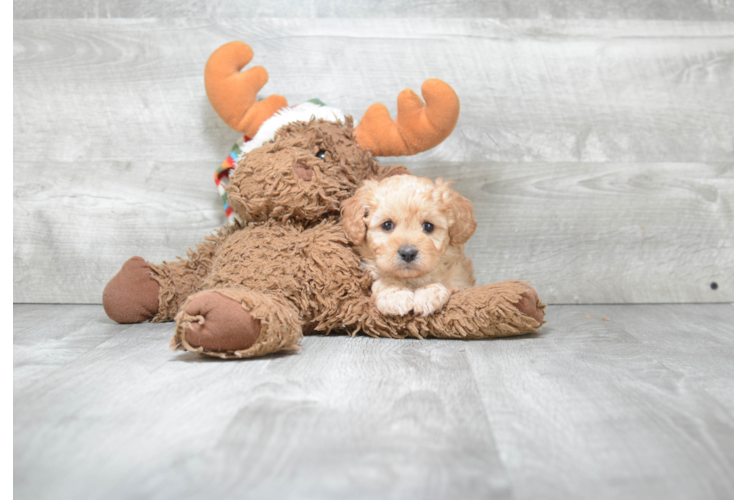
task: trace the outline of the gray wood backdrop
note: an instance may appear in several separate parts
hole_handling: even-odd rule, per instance
[[[142,0],[83,2],[15,0],[13,117],[14,121],[14,302],[99,303],[104,284],[132,254],[157,262],[181,255],[224,221],[212,174],[238,136],[214,114],[204,94],[202,71],[207,57],[219,45],[237,38],[250,44],[271,77],[262,94],[279,93],[295,104],[315,96],[359,118],[370,103],[383,102],[394,112],[397,93],[434,76],[450,83],[462,100],[460,120],[453,134],[437,148],[413,157],[382,159],[405,164],[421,175],[448,177],[477,206],[478,231],[468,245],[480,284],[507,279],[529,279],[547,303],[718,302],[733,301],[733,2],[691,0],[624,3],[612,0],[474,2],[240,1],[158,3]]]

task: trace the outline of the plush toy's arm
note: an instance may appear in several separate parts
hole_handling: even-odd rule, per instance
[[[374,303],[368,297],[359,297],[346,310],[342,316],[328,319],[328,324],[321,324],[317,329],[336,329],[335,320],[345,325],[355,325],[348,328],[351,332],[356,328],[364,333],[374,337],[401,338],[409,337],[418,338],[438,338],[471,339],[491,338],[535,333],[543,323],[545,306],[539,299],[535,290],[524,282],[518,281],[507,281],[454,292],[442,310],[427,316],[410,313],[404,316],[385,316],[379,312]]]

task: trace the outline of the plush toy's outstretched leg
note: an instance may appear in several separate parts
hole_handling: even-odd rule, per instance
[[[441,312],[426,317],[422,332],[434,337],[445,338],[487,338],[509,336],[531,333],[535,333],[544,322],[545,306],[539,299],[537,293],[532,287],[521,281],[507,281],[498,283],[471,288],[454,294]]]
[[[121,274],[130,267],[137,267],[140,278],[136,279],[115,276],[107,287],[116,286],[112,290],[104,292],[106,313],[115,321],[131,323],[150,319],[154,322],[165,322],[174,320],[179,309],[188,297],[204,288],[204,280],[210,272],[215,255],[224,240],[237,229],[241,229],[241,225],[223,226],[213,235],[209,236],[193,250],[187,250],[187,258],[181,258],[177,261],[167,262],[160,264],[147,263],[139,257],[135,257],[126,263]],[[134,315],[126,317],[121,314],[113,316],[107,308],[107,302],[114,305],[114,310],[131,308],[148,298],[148,314]],[[107,294],[116,289],[126,290],[107,299]],[[147,282],[150,288],[145,296],[143,287],[136,284]],[[152,297],[155,288],[156,298]],[[153,303],[156,308],[154,313]]]
[[[156,322],[166,322],[174,319],[180,305],[192,294],[200,290],[201,278],[198,274],[192,261],[188,260],[158,264],[149,263],[140,257],[133,257],[127,261],[119,272],[106,286],[103,293],[103,303],[105,311],[110,318],[120,323],[137,323],[149,320]]]
[[[153,319],[154,322],[164,322],[174,320],[179,309],[189,296],[199,291],[203,280],[192,260],[184,259],[176,262],[165,262],[161,264],[149,264],[152,275],[159,285],[159,305],[158,312]]]
[[[540,324],[544,323],[545,309],[545,305],[540,300],[536,291],[530,286],[522,282],[518,282],[518,286],[526,290],[522,293],[519,300],[514,306],[524,315],[534,319]]]
[[[427,316],[410,313],[404,316],[384,316],[370,300],[358,300],[356,304],[346,309],[346,316],[340,318],[343,324],[358,325],[364,333],[376,337],[403,338],[407,337],[424,338],[430,337],[441,338],[470,339],[492,338],[535,333],[544,322],[544,305],[533,288],[521,281],[508,281],[471,288],[454,293],[441,310]]]
[[[148,263],[140,257],[133,257],[125,263],[120,271],[109,281],[103,292],[103,305],[106,313],[112,320],[125,324],[142,322],[151,319],[157,314],[159,307],[159,284],[153,277]]]
[[[244,358],[255,357],[283,350],[298,349],[298,340],[302,338],[302,324],[298,311],[288,300],[238,287],[202,291],[188,298],[177,314],[175,334],[171,342],[171,348],[175,350],[181,349],[224,358]]]

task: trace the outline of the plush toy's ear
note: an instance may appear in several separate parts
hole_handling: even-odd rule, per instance
[[[348,239],[355,245],[359,245],[365,240],[367,228],[366,222],[370,214],[372,199],[372,195],[377,182],[371,180],[363,181],[363,183],[354,196],[344,201],[341,206],[342,222],[343,229]]]
[[[374,156],[391,156],[412,155],[433,148],[449,136],[457,123],[460,106],[458,97],[449,85],[439,79],[428,79],[423,84],[421,90],[425,103],[409,88],[399,94],[397,102],[398,110],[397,118],[393,121],[386,107],[380,103],[374,104],[367,109],[355,131],[355,140],[361,148],[370,150]]]
[[[413,175],[405,166],[399,165],[380,165],[379,167],[380,171],[379,180],[398,175]]]
[[[474,215],[474,210],[471,202],[459,194],[455,191],[448,187],[453,182],[444,182],[442,178],[438,178],[435,183],[442,192],[443,199],[447,207],[449,215],[449,230],[450,242],[453,244],[463,244],[467,242],[475,232],[477,225]]]
[[[207,61],[204,74],[206,93],[212,106],[225,123],[233,129],[252,138],[265,120],[287,105],[285,97],[274,95],[256,103],[257,92],[268,82],[268,73],[263,67],[257,66],[243,72],[239,71],[253,59],[253,51],[247,44],[235,40],[216,49]]]

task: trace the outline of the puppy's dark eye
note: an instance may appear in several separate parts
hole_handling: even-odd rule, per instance
[[[320,149],[317,153],[316,156],[321,159],[324,160],[326,155],[327,151],[323,150]]]
[[[394,227],[394,223],[391,221],[386,221],[381,226],[384,231],[391,231]]]
[[[432,223],[428,222],[424,222],[422,225],[423,228],[425,232],[429,233],[433,232],[434,228],[434,226]]]

